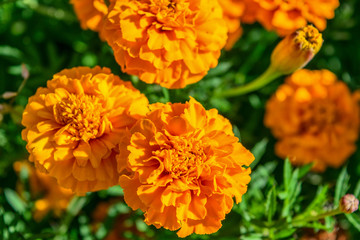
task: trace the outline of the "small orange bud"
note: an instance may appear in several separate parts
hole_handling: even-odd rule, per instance
[[[322,45],[323,41],[322,35],[314,26],[308,25],[298,30],[284,38],[276,47],[273,52],[271,56],[271,64],[270,68],[283,74],[289,74],[299,69],[304,67],[316,54],[320,49]]]
[[[359,201],[354,195],[350,194],[347,194],[343,196],[340,201],[340,210],[344,213],[352,213],[358,210],[359,205]]]

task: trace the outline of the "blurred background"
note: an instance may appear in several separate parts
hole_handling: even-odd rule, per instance
[[[265,103],[283,81],[282,77],[259,91],[243,96],[226,99],[213,98],[214,90],[226,89],[251,81],[261,74],[268,67],[271,52],[280,39],[276,34],[265,30],[258,24],[244,25],[244,34],[231,51],[222,53],[218,66],[210,71],[204,79],[197,83],[180,90],[169,90],[158,86],[145,84],[135,77],[122,74],[119,67],[115,61],[110,47],[99,39],[96,32],[82,30],[70,4],[63,0],[0,0],[0,94],[7,93],[0,100],[0,238],[11,239],[101,239],[110,233],[117,239],[177,239],[175,233],[143,224],[141,212],[132,212],[123,202],[121,189],[117,187],[91,194],[84,198],[75,198],[69,206],[54,208],[61,209],[58,214],[51,213],[51,196],[46,206],[49,210],[36,219],[35,209],[41,208],[40,196],[47,196],[52,186],[44,186],[35,194],[31,181],[36,182],[31,166],[23,168],[14,166],[14,162],[24,160],[28,157],[24,142],[21,138],[21,115],[29,97],[41,86],[46,86],[46,81],[51,79],[52,75],[63,69],[82,65],[92,67],[96,65],[110,68],[114,74],[120,75],[122,79],[132,81],[135,87],[147,96],[151,102],[185,102],[192,96],[203,104],[206,109],[216,108],[233,123],[235,133],[245,147],[254,151],[258,162],[254,165],[253,188],[258,188],[246,197],[256,199],[247,205],[253,217],[261,219],[265,206],[265,196],[261,196],[261,189],[267,190],[272,183],[282,183],[283,161],[274,155],[275,140],[268,129],[264,127],[263,122]],[[306,68],[311,69],[327,69],[333,72],[353,90],[360,89],[360,0],[342,0],[336,12],[336,17],[328,22],[328,28],[323,32],[324,44],[321,50]],[[294,207],[300,209],[310,202],[318,192],[318,186],[325,185],[329,187],[328,196],[333,196],[338,177],[344,177],[350,192],[353,192],[360,177],[360,149],[347,161],[347,175],[339,169],[329,169],[323,174],[310,173],[302,178],[302,193]],[[223,222],[223,228],[212,236],[191,236],[190,239],[237,239],[262,239],[260,235],[242,235],[246,226],[242,207],[236,206]],[[335,223],[345,229],[350,239],[360,239],[359,231],[344,217],[340,216]],[[13,92],[17,92],[20,86],[21,90],[16,98],[6,98]],[[299,239],[304,230],[295,232],[292,236]],[[116,225],[121,234],[113,233],[112,227]],[[358,212],[355,221],[360,225]],[[263,202],[263,206],[253,206],[259,202]],[[324,201],[332,202],[332,198],[327,197]],[[23,81],[28,72],[29,76],[26,82]]]

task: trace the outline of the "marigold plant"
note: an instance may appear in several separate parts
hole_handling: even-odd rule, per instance
[[[281,35],[286,35],[310,23],[314,24],[319,30],[323,31],[326,27],[326,21],[333,18],[335,9],[339,6],[339,0],[290,0],[286,1],[278,0],[244,0],[246,5],[246,9],[242,19],[243,22],[248,23],[253,23],[254,21],[258,21],[268,30],[274,30]]]
[[[27,161],[18,161],[13,164],[14,169],[17,173],[19,175],[21,171],[27,171],[28,174],[29,188],[32,200],[35,200],[33,218],[37,221],[41,220],[51,211],[55,216],[60,217],[67,207],[70,201],[74,195],[71,190],[60,187],[57,183],[55,178],[49,176],[40,172],[31,164]],[[20,194],[24,192],[25,187],[25,183],[18,181],[17,184],[17,190]]]
[[[276,144],[276,154],[284,159],[288,155],[293,164],[300,165],[314,163],[313,170],[318,171],[323,171],[327,166],[336,167],[341,166],[348,157],[355,151],[356,147],[355,143],[358,137],[359,131],[359,107],[355,95],[352,95],[347,86],[342,82],[337,80],[336,76],[328,70],[320,70],[316,71],[304,70],[299,70],[289,77],[286,81],[276,92],[267,103],[265,119],[265,125],[271,129],[274,135],[279,140]]]
[[[227,37],[227,28],[222,15],[222,10],[216,0],[179,0],[173,1],[165,0],[123,0],[114,2],[110,7],[105,22],[104,37],[113,49],[116,60],[124,72],[138,76],[142,80],[147,83],[156,83],[168,88],[182,88],[189,84],[199,81],[209,70],[217,65],[221,49],[225,45]]]
[[[228,39],[226,44],[225,47],[226,50],[230,50],[238,39],[239,39],[242,34],[242,28],[240,22],[240,20],[244,12],[245,8],[245,4],[243,0],[221,0],[219,2],[223,10],[224,18],[228,27]]]
[[[39,170],[56,178],[61,187],[69,188],[80,195],[84,194],[89,191],[95,191],[107,188],[117,183],[118,177],[115,156],[117,152],[117,145],[124,130],[130,127],[148,111],[148,99],[137,90],[133,88],[130,82],[125,82],[111,73],[109,69],[97,67],[91,69],[87,67],[78,67],[64,70],[54,75],[52,80],[48,80],[46,88],[39,88],[34,96],[30,97],[23,115],[22,123],[25,127],[22,133],[22,137],[27,143],[27,149],[30,154],[29,160],[33,162]]]
[[[179,237],[185,237],[193,233],[202,234],[208,234],[216,232],[221,226],[221,222],[233,206],[233,196],[238,204],[241,200],[242,196],[247,190],[251,171],[248,167],[255,157],[238,142],[238,138],[234,136],[230,122],[219,114],[216,109],[205,110],[201,104],[191,98],[186,104],[158,104],[152,105],[152,111],[143,119],[139,120],[131,130],[127,138],[123,139],[118,157],[118,171],[123,172],[125,168],[129,173],[120,177],[120,185],[123,189],[126,203],[134,210],[139,209],[145,212],[145,222],[154,226],[174,230],[180,229],[177,233]]]

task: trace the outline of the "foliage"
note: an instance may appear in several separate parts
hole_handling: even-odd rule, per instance
[[[269,64],[271,51],[279,40],[276,34],[265,30],[258,24],[244,26],[244,34],[231,51],[223,52],[217,67],[211,70],[203,80],[184,89],[171,90],[155,85],[148,85],[140,81],[135,77],[122,74],[119,67],[115,61],[110,47],[99,39],[96,33],[82,30],[68,1],[58,0],[1,0],[0,8],[0,94],[7,93],[0,100],[0,239],[8,240],[21,239],[102,239],[112,228],[118,217],[126,216],[126,224],[133,227],[142,234],[136,235],[132,231],[124,230],[124,236],[129,239],[176,239],[176,233],[144,224],[142,212],[134,212],[122,202],[122,190],[118,186],[82,197],[73,199],[66,212],[59,220],[49,215],[39,222],[33,221],[32,212],[35,203],[30,197],[29,187],[25,187],[22,193],[15,192],[18,177],[11,166],[15,161],[28,158],[24,143],[21,137],[21,114],[29,96],[33,95],[39,86],[45,86],[47,81],[54,74],[65,68],[83,65],[92,67],[96,65],[105,66],[126,80],[131,80],[135,87],[147,96],[151,102],[185,102],[191,95],[204,105],[206,109],[216,108],[233,123],[235,134],[240,138],[243,145],[252,150],[256,160],[252,165],[252,179],[242,202],[234,207],[223,223],[223,227],[216,233],[210,236],[193,235],[188,239],[292,239],[300,238],[304,227],[319,229],[332,230],[335,224],[339,225],[350,233],[353,239],[360,239],[360,217],[359,212],[334,217],[328,216],[338,206],[340,197],[347,193],[353,193],[356,197],[360,197],[360,149],[348,159],[348,165],[340,169],[329,169],[323,174],[309,172],[310,166],[295,168],[291,167],[290,163],[277,158],[274,153],[275,140],[268,129],[263,126],[263,119],[265,103],[283,79],[279,79],[259,91],[246,95],[227,99],[214,97],[214,91],[220,92],[253,80],[263,72]],[[307,68],[312,69],[320,69],[325,68],[331,70],[353,90],[360,88],[360,30],[360,1],[352,0],[344,0],[336,11],[336,18],[328,22],[328,27],[323,33],[325,41],[322,49]],[[93,219],[92,212],[99,203],[108,201],[116,199],[107,212],[106,217],[95,230],[92,225]],[[27,76],[27,69],[31,75],[15,99],[11,97],[12,92],[17,92]],[[19,178],[24,184],[28,183],[28,176],[24,172]],[[316,221],[322,217],[324,221]]]

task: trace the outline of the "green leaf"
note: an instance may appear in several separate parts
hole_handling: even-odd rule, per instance
[[[27,205],[19,196],[14,190],[7,188],[4,191],[5,197],[7,201],[12,207],[15,211],[21,214],[25,212]]]
[[[261,240],[263,239],[263,235],[261,234],[256,233],[248,235],[244,236],[241,236],[241,239],[244,240]]]
[[[360,196],[360,180],[359,180],[356,185],[354,192],[354,196],[357,198],[359,198]]]
[[[335,206],[338,206],[339,202],[341,197],[345,195],[345,194],[349,188],[349,176],[347,172],[347,168],[345,165],[342,170],[338,177],[335,190],[334,203]]]
[[[162,92],[164,96],[164,99],[165,103],[170,102],[170,98],[169,91],[167,88],[162,87]]]
[[[299,178],[301,178],[305,176],[311,169],[313,165],[313,163],[305,165],[300,168],[299,169]]]
[[[288,158],[285,159],[284,168],[284,181],[285,191],[288,191],[290,182],[291,180],[292,173],[292,169],[291,164]]]
[[[255,158],[255,160],[250,164],[250,168],[254,168],[261,159],[265,152],[267,144],[268,144],[268,139],[264,138],[253,147],[251,151]]]
[[[351,224],[359,231],[360,231],[360,217],[358,215],[354,214],[345,214],[346,217]]]
[[[73,197],[69,204],[67,208],[67,213],[71,214],[72,216],[76,216],[80,211],[86,203],[87,201],[87,197],[80,197],[76,196],[74,197]]]
[[[284,238],[288,239],[288,237],[289,237],[295,233],[296,229],[296,228],[292,229],[286,229],[282,230],[275,234],[275,239],[280,239]]]
[[[276,187],[274,184],[273,186],[269,192],[268,192],[266,200],[266,205],[265,207],[268,218],[268,221],[271,222],[272,218],[274,215],[276,211],[277,204],[276,197]]]
[[[44,233],[36,234],[26,238],[28,240],[46,239],[53,239],[55,235],[55,233],[53,233],[47,232],[49,233]]]
[[[284,174],[285,196],[284,203],[282,211],[282,217],[291,217],[289,213],[295,201],[297,196],[300,194],[301,188],[301,184],[298,183],[299,175],[299,169],[296,169],[292,174],[291,172],[291,168],[290,163],[287,159],[285,162],[284,170]]]
[[[311,211],[315,210],[320,207],[322,207],[324,203],[326,200],[328,189],[329,189],[327,185],[325,186],[319,186],[317,191],[315,199],[310,203],[306,209],[301,215],[306,216],[306,215],[311,213]]]
[[[4,236],[4,231],[5,227],[4,216],[5,211],[4,210],[1,206],[0,208],[0,238],[1,240]]]

